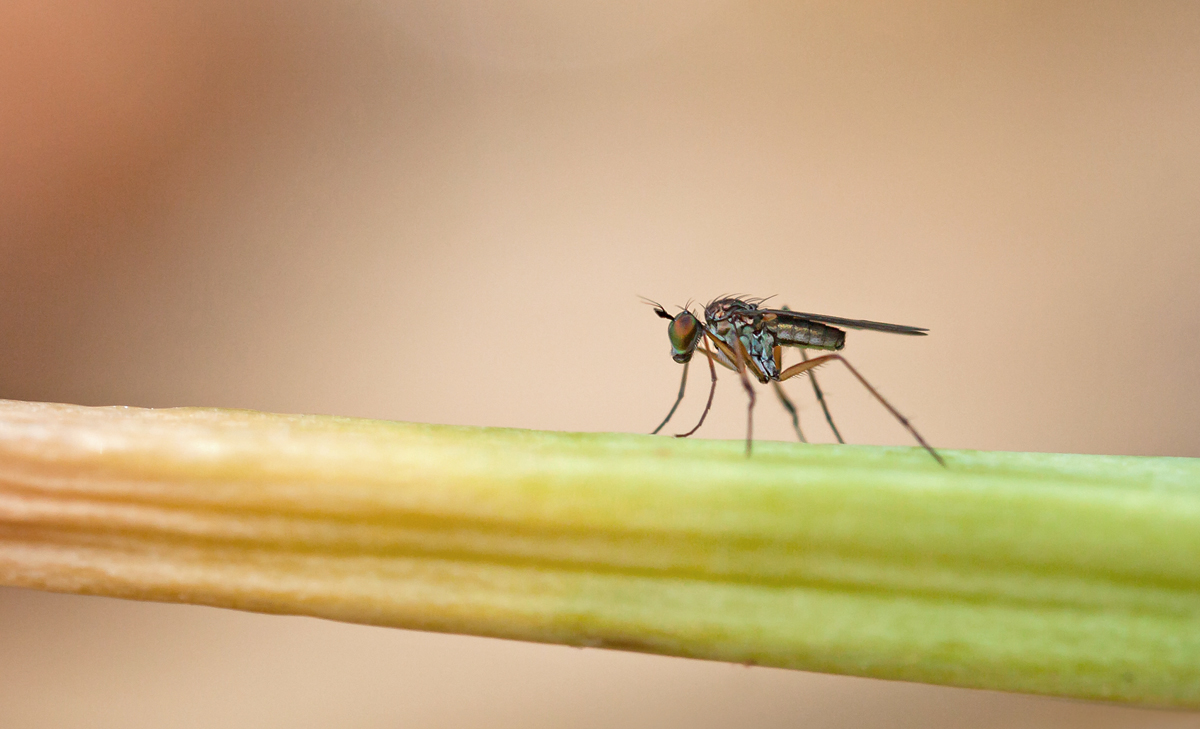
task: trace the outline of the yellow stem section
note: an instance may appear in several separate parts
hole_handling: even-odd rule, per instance
[[[211,605],[400,627],[629,650],[894,679],[1170,706],[1200,707],[1200,461],[1187,459],[949,451],[945,470],[919,449],[758,443],[748,460],[740,442],[688,441],[662,437],[488,429],[205,409],[146,410],[0,401],[0,583],[49,590]]]

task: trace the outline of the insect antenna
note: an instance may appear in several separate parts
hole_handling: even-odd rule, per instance
[[[662,305],[655,301],[643,296],[638,297],[645,304],[652,306],[655,314],[662,318],[674,320],[674,317],[668,313]]]

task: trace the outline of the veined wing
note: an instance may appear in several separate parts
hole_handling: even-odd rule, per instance
[[[838,326],[863,330],[870,330],[897,334],[923,336],[927,335],[928,329],[903,325],[884,323],[865,320],[859,320],[777,309],[764,309],[759,312],[774,314],[784,321],[813,321]]]

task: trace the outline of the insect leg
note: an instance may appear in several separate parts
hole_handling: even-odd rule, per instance
[[[722,344],[719,340],[714,340],[713,343],[715,346],[713,351],[706,351],[705,354],[718,364],[722,365],[731,371],[736,372],[737,368],[732,358],[732,352],[727,353],[721,348]]]
[[[837,440],[839,444],[844,444],[845,442],[833,421],[825,400],[821,389],[816,379],[815,372],[810,370],[808,375],[817,399],[823,411],[825,418]],[[803,359],[808,362],[807,351],[801,347],[800,352]]]
[[[685,391],[688,369],[690,361],[684,363],[680,387],[676,401],[663,421],[653,430],[651,434],[656,434],[664,427],[674,414],[684,395]]]
[[[756,401],[756,396],[750,383],[746,370],[746,360],[749,354],[745,352],[745,347],[734,331],[734,345],[735,363],[744,388],[749,398],[747,421],[746,457],[751,456],[753,422],[753,411]]]
[[[688,437],[699,429],[703,423],[712,405],[717,379],[713,354],[708,350],[707,343],[707,333],[701,337],[700,343],[709,365],[711,377],[711,383],[710,392],[704,409],[697,425],[686,433],[677,434],[676,437]]]
[[[792,366],[780,374],[780,382],[813,369],[834,360],[841,361],[860,382],[914,437],[923,448],[941,465],[945,467],[945,462],[941,457],[923,438],[904,416],[899,413],[845,358],[837,354],[831,354],[818,357]]]
[[[772,381],[773,387],[783,406],[790,416],[792,421],[793,427],[800,442],[804,443],[808,443],[801,429],[797,410],[778,382]]]
[[[794,405],[783,390],[778,381],[771,381],[774,389],[782,404],[791,417],[793,426],[800,442],[804,443],[808,442],[802,432],[800,426],[798,412]],[[773,356],[776,373],[782,370],[782,347],[777,345],[773,349]]]

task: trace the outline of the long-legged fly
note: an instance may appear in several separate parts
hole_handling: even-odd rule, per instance
[[[791,311],[785,307],[780,309],[761,308],[762,299],[722,297],[705,306],[703,323],[687,308],[672,316],[659,304],[649,301],[658,316],[669,320],[668,331],[673,359],[684,366],[677,399],[664,420],[652,433],[658,433],[673,416],[684,395],[690,361],[697,350],[707,358],[711,376],[711,387],[704,410],[696,426],[676,437],[689,437],[702,425],[712,405],[717,380],[715,364],[719,364],[738,373],[749,398],[747,423],[746,452],[750,455],[753,429],[753,410],[756,399],[747,372],[763,383],[770,382],[791,418],[797,436],[803,442],[807,442],[801,430],[797,410],[778,383],[807,372],[827,421],[839,443],[845,443],[833,421],[814,373],[816,367],[839,360],[854,376],[912,435],[939,464],[945,466],[945,462],[908,421],[840,354],[827,354],[809,359],[806,349],[837,351],[844,347],[845,333],[841,327],[924,337],[928,329]],[[784,369],[782,362],[782,347],[800,348],[802,361]]]

